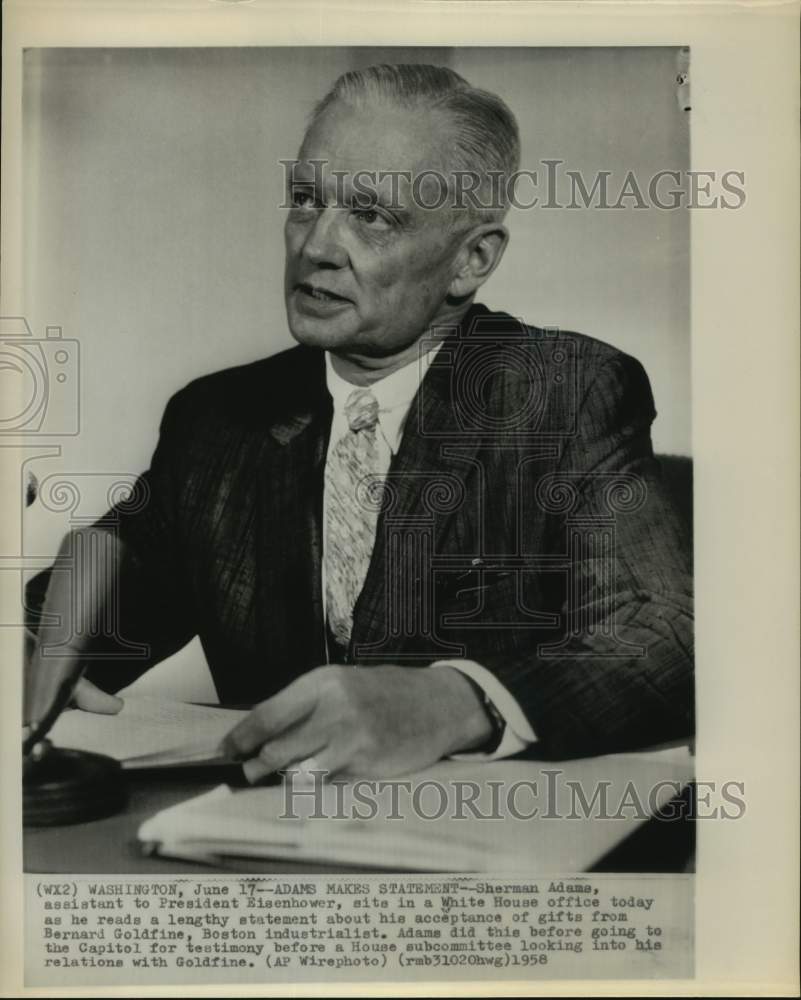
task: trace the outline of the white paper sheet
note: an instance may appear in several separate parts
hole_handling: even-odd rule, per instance
[[[62,714],[51,731],[50,739],[58,746],[105,754],[118,760],[127,768],[195,763],[217,759],[217,748],[222,738],[247,712],[192,704],[166,699],[143,696],[128,696],[119,715],[105,715],[72,709]]]

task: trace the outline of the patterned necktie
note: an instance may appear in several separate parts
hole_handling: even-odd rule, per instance
[[[378,402],[370,389],[356,389],[348,398],[345,408],[349,429],[335,445],[328,457],[325,470],[327,505],[325,556],[326,602],[328,624],[337,642],[347,648],[351,635],[354,606],[362,588],[373,549],[378,511],[378,505],[367,498],[366,489],[377,477],[379,456],[377,444]]]

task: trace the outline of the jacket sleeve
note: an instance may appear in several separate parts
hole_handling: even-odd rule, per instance
[[[103,605],[103,613],[83,616],[95,622],[89,636],[81,625],[87,677],[106,691],[116,691],[186,644],[196,632],[189,600],[189,590],[180,558],[180,535],[177,512],[183,414],[181,392],[168,402],[160,427],[160,437],[148,471],[139,476],[129,496],[120,501],[90,527],[75,530],[61,550],[69,555],[32,579],[26,589],[26,616],[29,629],[37,633],[48,585],[54,571],[82,575],[96,572],[96,559],[104,560],[102,594],[92,598]],[[73,586],[73,594],[90,588]]]
[[[689,539],[663,481],[651,446],[650,425],[655,415],[649,381],[640,363],[624,355],[616,355],[602,366],[583,396],[576,434],[563,451],[556,473],[528,483],[547,517],[546,554],[570,554],[568,582],[560,611],[562,634],[549,641],[537,641],[532,648],[483,660],[520,703],[546,755],[571,756],[621,751],[689,737],[693,730],[693,605]]]

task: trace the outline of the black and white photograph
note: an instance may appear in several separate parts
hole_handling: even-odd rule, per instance
[[[78,44],[25,46],[21,52],[19,297],[0,316],[5,408],[1,429],[19,506],[2,623],[20,635],[21,831],[26,987],[484,983],[568,980],[691,981],[697,973],[698,826],[746,823],[749,789],[737,770],[703,771],[696,751],[709,715],[697,720],[695,548],[699,536],[694,379],[700,340],[693,308],[697,218],[736,220],[751,198],[748,174],[735,159],[699,163],[694,152],[695,54],[689,35],[670,44]]]

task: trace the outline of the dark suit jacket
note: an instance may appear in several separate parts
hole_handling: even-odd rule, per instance
[[[648,380],[639,362],[592,338],[531,328],[475,305],[437,355],[410,410],[399,452],[393,459],[369,572],[355,609],[349,663],[397,663],[414,667],[455,656],[474,659],[496,674],[521,704],[546,752],[556,756],[621,750],[687,736],[692,728],[692,604],[688,541],[662,483],[648,431],[655,414]],[[126,555],[120,578],[120,631],[125,640],[148,644],[147,659],[108,658],[92,664],[90,675],[106,689],[116,689],[199,634],[222,702],[251,704],[275,693],[300,674],[326,661],[321,566],[321,517],[324,464],[331,418],[322,351],[299,346],[266,360],[203,377],[176,394],[165,409],[157,450],[132,499],[112,510],[104,522],[124,540]]]

